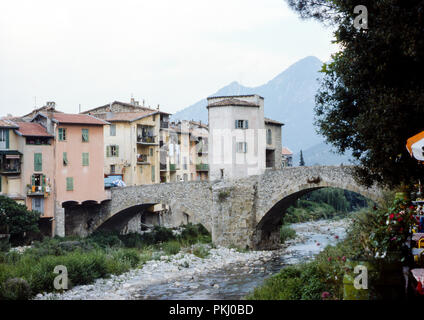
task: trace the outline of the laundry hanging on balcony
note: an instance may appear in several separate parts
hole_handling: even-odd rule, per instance
[[[418,134],[408,139],[407,142],[406,147],[411,156],[412,156],[418,160],[423,161],[424,161],[424,131],[423,131]]]

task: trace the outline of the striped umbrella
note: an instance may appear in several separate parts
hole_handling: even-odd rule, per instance
[[[422,131],[422,132],[408,139],[406,147],[411,156],[415,157],[417,160],[424,161],[424,131]]]

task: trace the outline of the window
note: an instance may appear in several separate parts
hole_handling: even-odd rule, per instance
[[[272,133],[271,129],[267,129],[267,144],[272,144]]]
[[[115,124],[111,124],[110,127],[110,136],[116,136],[116,126]]]
[[[235,128],[238,129],[248,129],[248,120],[235,120]]]
[[[36,211],[42,214],[44,211],[44,199],[40,197],[34,197],[32,200],[32,210],[35,211]]]
[[[66,190],[69,191],[73,191],[73,182],[74,182],[72,177],[67,177],[66,180]]]
[[[66,128],[60,128],[58,129],[59,141],[66,141]]]
[[[89,164],[89,153],[82,153],[82,165],[84,166],[88,166]]]
[[[155,182],[155,167],[153,164],[151,167],[151,176],[152,182]]]
[[[68,163],[67,152],[63,152],[63,164],[64,166],[68,165]]]
[[[34,171],[42,171],[42,153],[34,153]]]
[[[82,129],[82,142],[88,142],[89,140],[89,130],[87,129]]]
[[[241,153],[246,153],[247,151],[247,143],[245,142],[237,142],[236,145],[236,152]]]
[[[150,156],[153,156],[153,148],[150,148]]]
[[[0,129],[0,149],[9,149],[9,129]]]
[[[119,155],[119,146],[117,145],[109,145],[111,146],[107,146],[106,151],[106,156],[109,157],[118,157]]]
[[[110,165],[110,172],[111,174],[115,174],[115,165]]]

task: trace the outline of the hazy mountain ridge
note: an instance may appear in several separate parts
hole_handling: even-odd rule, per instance
[[[210,96],[218,96],[252,94],[258,94],[265,98],[265,116],[284,123],[282,130],[282,141],[283,145],[289,147],[296,155],[302,148],[305,152],[310,148],[314,154],[319,150],[323,157],[328,157],[330,164],[338,164],[336,158],[340,157],[339,163],[346,162],[344,157],[333,155],[330,151],[330,147],[324,144],[324,138],[318,135],[313,124],[314,120],[314,115],[315,95],[319,87],[319,80],[323,76],[319,71],[323,63],[318,58],[310,56],[295,63],[272,79],[265,84],[257,87],[245,87],[234,81]],[[172,117],[173,120],[200,120],[206,123],[208,122],[207,105],[207,99],[202,99],[196,103],[176,113]],[[325,153],[323,145],[328,148]],[[313,151],[312,147],[317,147],[316,151]],[[322,159],[323,164],[328,164]]]

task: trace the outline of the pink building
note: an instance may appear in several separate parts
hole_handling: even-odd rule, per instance
[[[44,216],[54,217],[52,227],[52,235],[65,236],[65,207],[89,204],[97,204],[108,199],[104,186],[104,164],[103,127],[107,122],[89,115],[77,114],[69,114],[53,112],[38,112],[31,120],[32,127],[39,126],[45,129],[46,133],[52,137],[52,143],[45,148],[38,146],[33,150],[28,148],[24,154],[24,159],[34,157],[34,166],[39,165],[38,169],[42,169],[36,174],[42,174],[41,182],[50,192],[45,203]],[[24,167],[32,166],[24,160]],[[29,170],[27,176],[34,175],[33,171]]]

